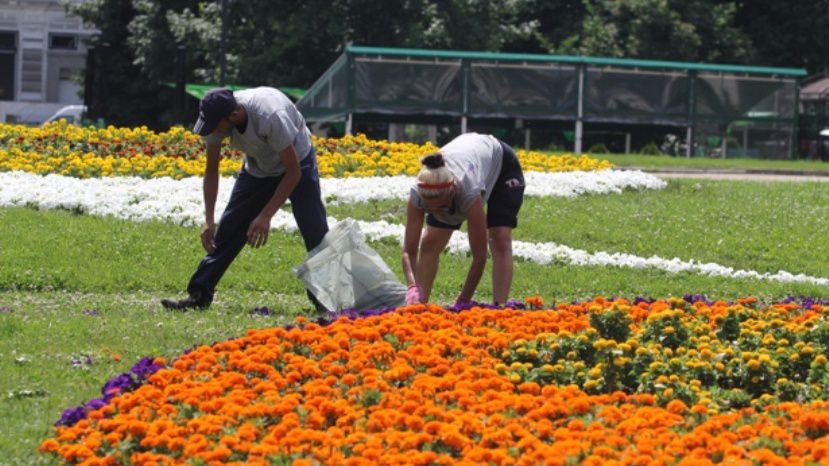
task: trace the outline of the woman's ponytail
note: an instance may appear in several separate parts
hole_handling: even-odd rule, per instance
[[[421,197],[428,198],[438,197],[444,194],[454,186],[454,176],[451,171],[447,168],[443,154],[437,152],[421,159],[422,167],[418,175],[417,180],[418,191]]]
[[[445,166],[445,162],[442,154],[438,152],[427,156],[422,159],[421,162],[424,166],[430,169],[436,169]]]

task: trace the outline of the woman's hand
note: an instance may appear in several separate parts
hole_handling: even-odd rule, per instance
[[[418,284],[414,283],[409,286],[406,294],[405,303],[406,305],[419,304],[423,303],[423,292],[421,288]]]

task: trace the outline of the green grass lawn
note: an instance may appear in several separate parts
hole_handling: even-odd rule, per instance
[[[197,229],[160,222],[139,223],[82,216],[67,212],[0,208],[0,308],[11,309],[0,313],[0,422],[0,464],[49,464],[34,451],[63,409],[98,396],[101,385],[110,377],[128,370],[135,361],[148,354],[174,357],[194,345],[207,344],[243,334],[246,329],[287,324],[294,316],[314,314],[299,282],[291,270],[305,255],[299,236],[276,232],[263,250],[244,250],[222,281],[213,306],[205,312],[165,312],[158,304],[158,298],[180,294],[201,256]],[[569,199],[527,199],[515,237],[528,241],[552,241],[590,251],[615,251],[718,262],[723,265],[767,271],[785,270],[828,277],[829,186],[822,184],[761,184],[673,180],[667,190]],[[633,297],[640,295],[663,297],[695,292],[726,300],[752,294],[768,301],[795,294],[829,298],[826,287],[707,277],[693,274],[605,267],[543,266],[521,261],[516,263],[513,297],[541,294],[548,304],[600,295]],[[449,254],[442,260],[434,302],[450,303],[461,286],[470,259]],[[329,214],[336,217],[384,218],[402,223],[402,202],[384,202],[352,206],[330,206]],[[390,239],[372,244],[400,277],[399,244]],[[270,318],[250,314],[250,309],[264,305],[276,310]],[[481,300],[490,299],[489,271],[479,287]],[[98,315],[85,315],[84,310],[95,310]]]
[[[635,167],[646,169],[686,168],[701,169],[722,169],[726,170],[737,169],[784,170],[818,171],[829,172],[829,162],[806,160],[769,160],[746,158],[736,158],[724,159],[701,157],[674,157],[666,155],[659,156],[636,154],[591,154],[592,157],[609,160],[618,167]]]
[[[646,257],[657,256],[718,263],[729,267],[775,273],[780,270],[829,277],[829,264],[822,258],[829,257],[829,242],[824,232],[829,231],[829,183],[771,183],[689,180],[671,180],[666,189],[657,191],[627,191],[620,195],[582,196],[573,199],[525,197],[514,239],[536,242],[553,242],[593,252],[624,252]],[[329,206],[329,214],[337,218],[353,217],[363,220],[383,219],[392,223],[405,224],[405,204],[401,201],[381,201],[357,205]]]

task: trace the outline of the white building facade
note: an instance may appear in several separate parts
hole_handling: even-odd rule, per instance
[[[98,31],[85,28],[80,18],[67,15],[67,4],[79,3],[84,0],[0,0],[0,122],[39,124],[64,106],[82,103],[80,82],[86,63],[87,48],[84,40]]]

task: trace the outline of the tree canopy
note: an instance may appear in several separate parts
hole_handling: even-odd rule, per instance
[[[190,82],[219,83],[223,51],[228,84],[307,87],[316,80],[349,43],[376,46],[545,53],[777,66],[804,67],[812,73],[824,73],[829,67],[829,0],[778,2],[770,0],[735,1],[709,0],[386,0],[380,2],[365,0],[227,0],[227,38],[222,48],[222,2],[191,0],[86,0],[71,9],[102,32],[91,41],[95,49],[95,78],[93,105],[97,114],[116,124],[167,126],[178,116],[170,114],[169,93],[161,83],[184,79]]]

